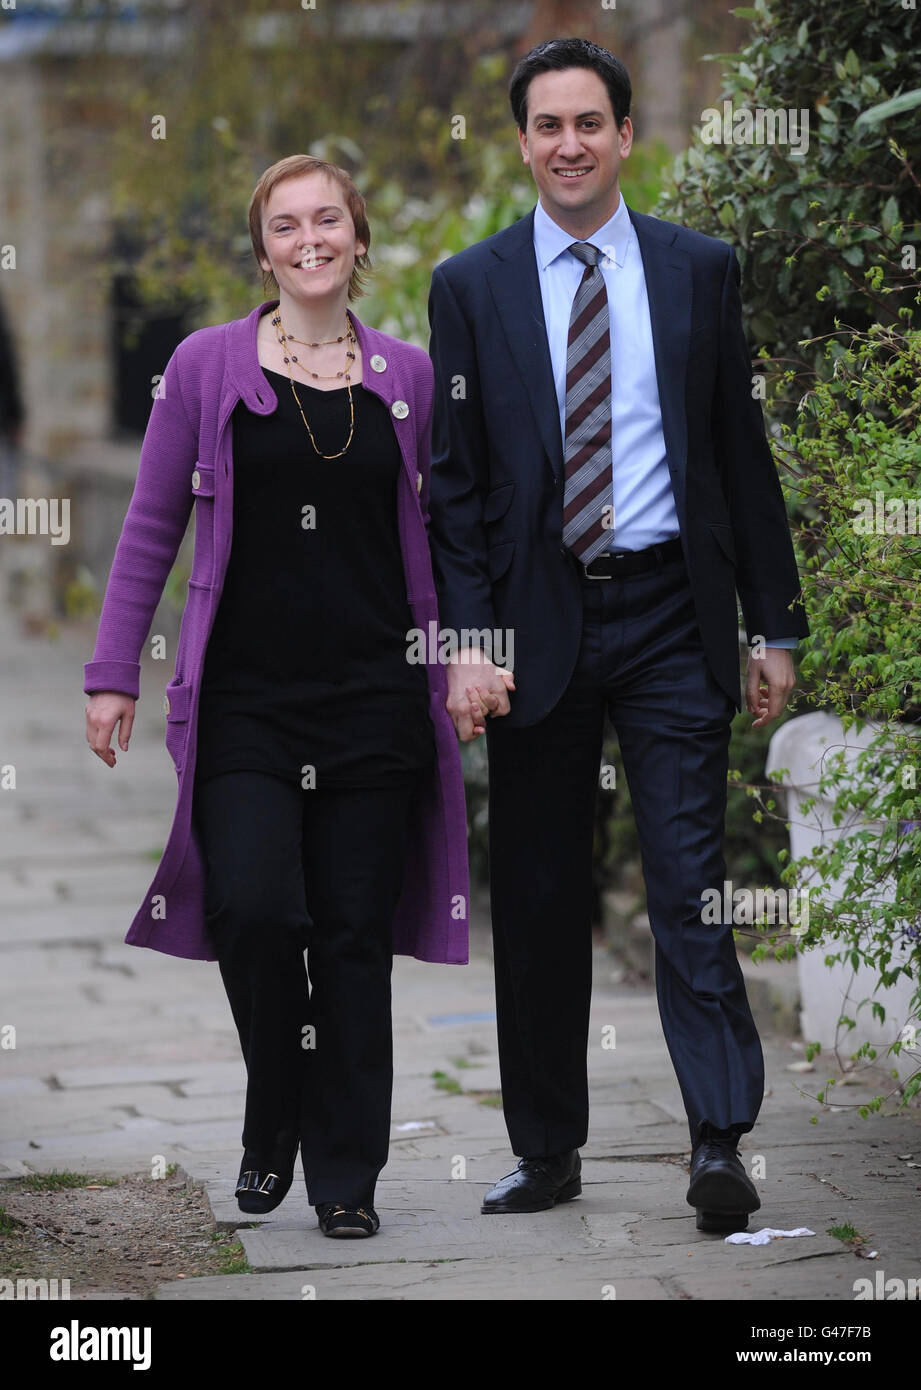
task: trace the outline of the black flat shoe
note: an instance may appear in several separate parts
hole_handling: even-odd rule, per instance
[[[326,1203],[316,1206],[319,1226],[324,1235],[332,1237],[349,1238],[373,1236],[379,1229],[380,1223],[378,1216],[373,1207],[350,1207],[336,1203]]]
[[[293,1180],[293,1168],[290,1175],[283,1176],[265,1169],[261,1170],[247,1167],[248,1160],[244,1158],[241,1168],[235,1193],[241,1211],[251,1214],[266,1214],[279,1206],[289,1190]]]
[[[485,1195],[481,1209],[481,1214],[532,1212],[546,1210],[561,1202],[571,1200],[581,1194],[581,1160],[578,1150],[572,1150],[557,1156],[524,1158],[520,1159],[516,1170],[502,1179]]]
[[[761,1208],[760,1198],[740,1159],[736,1145],[740,1136],[734,1132],[724,1133],[709,1131],[693,1149],[690,1171],[690,1182],[686,1201],[696,1209],[696,1228],[703,1232],[727,1234],[747,1229],[750,1213]]]

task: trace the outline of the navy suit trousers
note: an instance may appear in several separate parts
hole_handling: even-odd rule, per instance
[[[582,1146],[588,1131],[587,1058],[591,988],[593,827],[606,711],[613,724],[636,819],[656,962],[656,988],[661,1021],[694,1143],[702,1122],[747,1132],[755,1123],[765,1088],[763,1058],[729,924],[702,922],[703,892],[712,887],[722,892],[726,873],[723,849],[730,728],[735,706],[713,678],[705,657],[684,561],[680,558],[632,577],[582,581],[584,618],[580,652],[570,683],[550,715],[522,729],[503,727],[502,717],[488,720],[490,878],[502,1095],[512,1150],[520,1156],[551,1155]]]

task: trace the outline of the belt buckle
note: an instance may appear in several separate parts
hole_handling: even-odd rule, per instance
[[[610,580],[614,577],[611,573],[605,574],[591,574],[587,565],[583,563],[582,566],[585,577],[592,580]],[[589,564],[593,564],[597,559],[606,558],[620,558],[620,555],[612,552],[603,552],[602,555],[595,556]]]

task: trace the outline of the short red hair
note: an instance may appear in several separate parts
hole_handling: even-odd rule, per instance
[[[310,155],[291,155],[279,161],[263,172],[255,188],[250,202],[248,216],[252,246],[257,263],[267,255],[262,234],[262,216],[265,205],[273,189],[287,179],[314,173],[325,174],[342,188],[357,238],[367,249],[356,257],[348,288],[348,297],[351,302],[366,293],[364,286],[370,267],[369,251],[371,236],[365,200],[347,171],[326,161]],[[263,290],[268,293],[270,281],[278,288],[273,272],[263,270]]]

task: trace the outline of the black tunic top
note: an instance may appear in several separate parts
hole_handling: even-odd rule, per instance
[[[279,408],[268,417],[249,413],[241,400],[233,412],[233,541],[223,590],[205,655],[199,711],[196,777],[201,779],[231,770],[261,770],[319,788],[384,785],[420,774],[434,759],[434,728],[428,711],[429,689],[424,665],[407,662],[408,632],[414,625],[407,598],[397,523],[397,483],[403,463],[386,404],[360,385],[352,387],[355,417],[353,438],[346,453],[336,459],[321,459],[312,446],[286,376],[264,368],[276,391]],[[344,446],[350,425],[347,387],[326,391],[295,383],[300,403],[321,453],[333,453]]]

